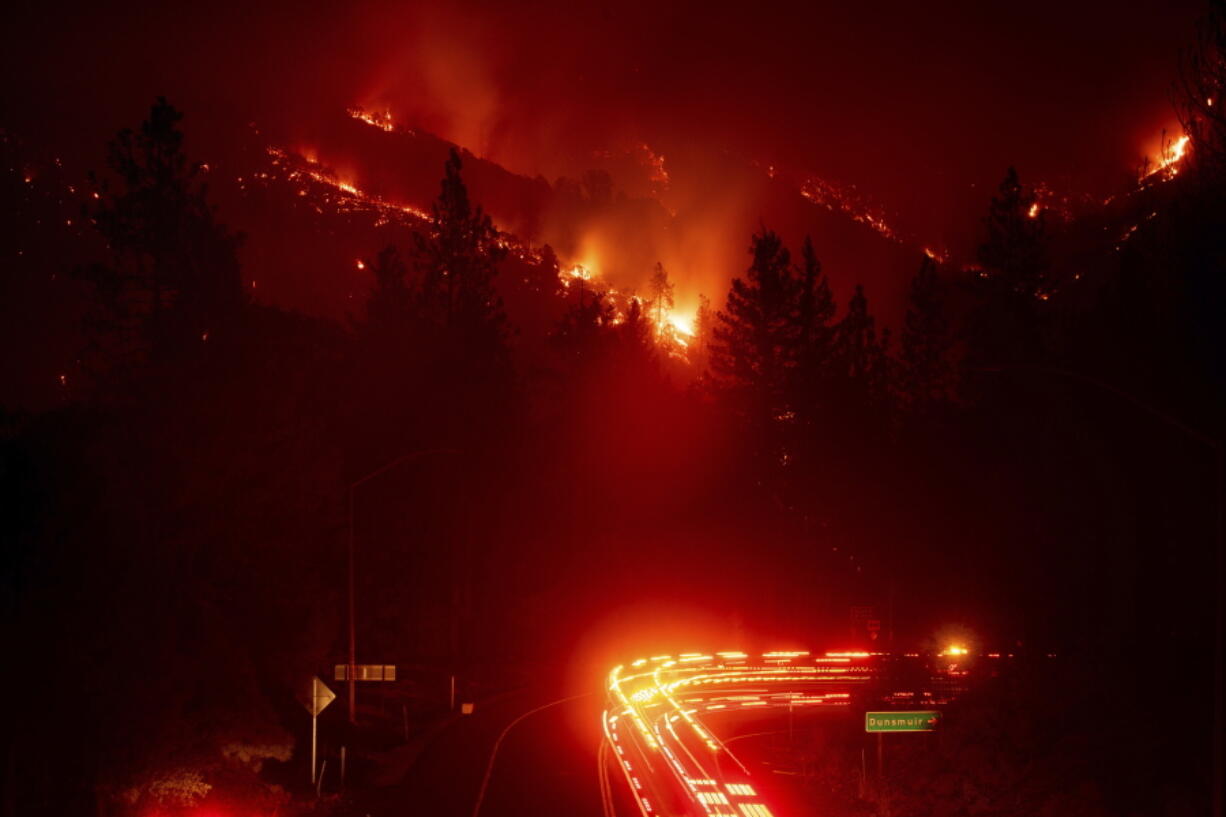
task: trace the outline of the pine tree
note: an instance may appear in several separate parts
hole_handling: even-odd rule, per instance
[[[653,371],[657,360],[652,328],[643,311],[642,305],[639,299],[633,298],[621,324],[615,327],[617,364],[631,374],[641,376]]]
[[[1016,170],[1010,167],[990,205],[986,221],[987,239],[979,250],[980,274],[974,282],[979,301],[968,322],[968,362],[972,367],[1016,365],[1035,358],[1041,351],[1042,303],[1050,297],[1044,216],[1036,206],[1034,195],[1021,185]]]
[[[555,251],[550,244],[546,244],[541,248],[539,262],[530,266],[531,278],[525,282],[530,290],[538,294],[552,296],[560,296],[564,291],[560,277],[560,263]]]
[[[663,339],[671,336],[670,327],[668,320],[674,305],[674,285],[669,279],[663,264],[657,261],[649,283],[649,301],[655,327],[655,334],[658,339]]]
[[[605,357],[611,344],[614,308],[603,293],[597,292],[579,297],[578,301],[567,309],[557,327],[550,335],[549,342],[566,362],[590,368]]]
[[[711,311],[710,300],[706,295],[699,294],[699,306],[696,313],[693,327],[694,331],[688,346],[688,358],[696,373],[701,376],[705,371],[708,365],[710,356],[709,352],[714,326],[714,317]]]
[[[380,251],[375,262],[365,262],[374,274],[375,284],[368,297],[366,306],[368,322],[375,330],[381,332],[405,332],[413,318],[412,294],[407,279],[407,268],[396,245],[389,245]]]
[[[204,165],[189,162],[183,150],[182,114],[160,96],[139,131],[122,130],[108,147],[108,165],[118,178],[118,191],[103,184],[104,193],[90,215],[113,254],[112,262],[82,270],[82,276],[94,284],[104,311],[96,326],[103,330],[99,342],[121,357],[140,356],[143,350],[164,356],[190,343],[217,336],[234,317],[245,301],[236,252],[243,238],[218,222],[202,179]]]
[[[801,288],[799,318],[802,345],[820,355],[823,349],[829,345],[833,331],[829,324],[837,311],[828,280],[823,274],[810,237],[806,236],[802,249]]]
[[[1042,210],[1037,208],[1034,193],[1023,187],[1014,168],[1010,167],[999,187],[998,194],[992,198],[986,222],[987,240],[980,246],[978,254],[980,264],[998,289],[1025,299],[1032,299],[1042,294],[1046,284],[1047,263],[1045,241],[1045,218]]]
[[[834,361],[834,373],[841,399],[850,412],[849,417],[863,418],[883,410],[890,378],[888,350],[889,340],[888,331],[878,338],[874,317],[869,310],[868,300],[861,285],[856,285],[845,315],[835,328],[833,353]]]
[[[830,381],[830,371],[835,329],[831,323],[837,310],[827,277],[823,273],[810,237],[806,237],[802,249],[802,259],[798,313],[798,363],[792,388],[793,402],[808,422],[815,422]]]
[[[1177,104],[1183,130],[1189,136],[1191,144],[1190,158],[1205,186],[1219,189],[1226,177],[1226,0],[1210,0],[1208,13],[1198,22],[1196,44],[1183,55],[1180,67]]]
[[[479,206],[472,206],[460,174],[462,164],[459,154],[453,148],[447,161],[439,195],[431,207],[433,228],[416,235],[416,266],[421,280],[418,302],[420,318],[444,330],[452,340],[468,351],[486,353],[503,342],[505,317],[501,300],[494,288],[497,264],[506,254],[490,218]]]
[[[787,250],[774,232],[766,231],[753,237],[749,251],[754,258],[745,277],[733,279],[725,310],[718,312],[710,350],[713,382],[718,390],[730,393],[753,424],[765,431],[789,414],[788,388],[799,358],[798,305],[800,287]]]
[[[904,398],[912,412],[921,414],[949,399],[952,387],[952,367],[948,357],[953,343],[948,321],[945,315],[944,294],[935,263],[931,258],[925,257],[909,288],[908,302],[901,339],[902,389]]]

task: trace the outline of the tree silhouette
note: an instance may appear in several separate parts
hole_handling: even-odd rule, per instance
[[[653,327],[644,315],[641,301],[635,297],[630,303],[623,321],[614,327],[616,334],[616,352],[618,365],[633,377],[647,374],[653,371],[657,362],[656,345],[653,341]]]
[[[1226,92],[1226,0],[1210,0],[1208,13],[1198,22],[1196,44],[1182,56],[1176,102],[1182,126],[1191,141],[1191,160],[1197,167],[1208,185],[1220,184],[1226,177],[1226,101],[1223,97]]]
[[[693,326],[693,333],[688,348],[688,357],[695,371],[701,376],[706,371],[710,357],[709,352],[714,326],[714,316],[711,310],[710,299],[705,295],[699,294],[699,306],[696,313]]]
[[[805,422],[815,424],[826,396],[824,392],[830,387],[832,358],[834,352],[835,328],[832,323],[836,310],[836,305],[827,279],[823,272],[810,237],[806,237],[802,247],[802,261],[798,309],[798,363],[791,389],[794,394],[793,401]]]
[[[1034,194],[1020,183],[1016,170],[1010,167],[990,205],[985,222],[987,236],[978,253],[981,269],[974,285],[979,301],[968,321],[969,344],[968,359],[972,366],[1015,364],[1034,359],[1041,349],[1041,305],[1050,295],[1044,214],[1036,205]]]
[[[368,322],[379,333],[404,332],[413,318],[413,295],[407,279],[408,270],[396,245],[389,245],[380,251],[375,262],[365,262],[374,274],[375,284],[368,297],[366,306]]]
[[[439,196],[431,206],[433,227],[415,234],[416,254],[414,261],[419,275],[418,312],[421,319],[444,330],[450,342],[461,347],[456,351],[484,356],[499,347],[504,340],[505,322],[501,299],[494,288],[497,263],[506,255],[490,217],[479,206],[472,206],[460,174],[463,161],[453,148],[447,161]]]
[[[789,252],[775,233],[767,230],[753,236],[749,250],[753,260],[744,278],[738,277],[732,281],[725,310],[718,312],[710,350],[714,387],[731,397],[736,408],[763,437],[762,444],[772,449],[778,446],[776,428],[780,422],[788,420],[791,412],[789,389],[799,356],[798,301],[801,285],[792,266]]]
[[[949,360],[952,338],[948,320],[945,314],[944,295],[935,262],[925,256],[909,287],[908,301],[901,338],[902,392],[908,407],[912,412],[922,414],[950,398],[952,367]]]
[[[564,291],[560,278],[560,263],[554,250],[551,245],[545,244],[541,249],[539,262],[531,266],[532,276],[526,283],[534,293],[556,297],[562,295]]]
[[[590,367],[605,356],[611,343],[611,333],[614,317],[614,308],[603,293],[597,292],[580,297],[578,301],[567,309],[558,325],[550,336],[550,342],[564,360],[573,366]]]
[[[861,285],[856,285],[845,315],[835,327],[832,354],[830,399],[838,408],[835,422],[848,429],[857,428],[867,433],[873,433],[886,425],[893,366],[888,354],[889,334],[887,329],[878,335],[875,319],[869,309],[868,300]]]
[[[130,360],[148,352],[165,357],[186,343],[214,337],[232,320],[244,301],[236,252],[242,239],[217,221],[202,179],[204,165],[189,162],[182,148],[181,113],[159,96],[139,131],[122,130],[108,147],[108,165],[119,181],[115,192],[103,183],[103,194],[90,214],[112,253],[111,263],[92,265],[81,274],[94,285],[103,311],[94,324],[104,355]]]
[[[668,319],[674,306],[674,285],[669,279],[663,264],[657,261],[648,285],[650,307],[655,325],[655,333],[658,338],[670,337]]]

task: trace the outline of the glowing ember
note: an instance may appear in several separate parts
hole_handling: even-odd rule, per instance
[[[1187,134],[1171,142],[1164,142],[1161,155],[1153,167],[1145,175],[1145,179],[1158,174],[1162,174],[1164,178],[1169,178],[1178,174],[1179,170],[1178,166],[1187,153],[1190,146],[1190,138]]]
[[[902,243],[902,237],[887,223],[883,210],[868,204],[852,189],[839,187],[818,177],[810,177],[803,182],[800,188],[800,194],[805,198],[832,211],[839,210],[854,220],[869,227],[882,236],[897,243]]]
[[[393,123],[390,111],[386,111],[381,113],[375,112],[369,112],[357,107],[347,109],[347,113],[353,118],[380,129],[386,132],[394,132],[397,128]]]
[[[649,177],[651,181],[662,189],[667,189],[670,183],[670,178],[664,164],[665,159],[662,155],[655,153],[646,143],[640,144],[640,149],[650,170]]]
[[[563,280],[564,285],[569,286],[570,281],[578,280],[587,281],[593,280],[594,276],[593,272],[582,264],[576,264],[564,273]]]

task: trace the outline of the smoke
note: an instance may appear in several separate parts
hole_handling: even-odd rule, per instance
[[[320,3],[210,4],[171,8],[152,3],[64,8],[30,3],[18,8],[5,35],[6,125],[98,164],[102,145],[117,128],[138,121],[154,94],[166,94],[185,111],[192,144],[203,147],[250,120],[316,145],[322,122],[350,104],[391,111],[401,124],[432,132],[527,178],[580,180],[593,168],[610,174],[612,201],[592,203],[557,195],[531,227],[535,234],[596,265],[616,287],[637,288],[658,259],[678,282],[679,308],[692,309],[702,291],[719,304],[730,276],[744,270],[749,234],[764,224],[779,229],[794,247],[809,232],[840,290],[863,281],[873,297],[896,302],[911,266],[798,196],[766,168],[816,175],[878,201],[896,229],[914,245],[969,250],[990,192],[1009,164],[1055,188],[1094,191],[1132,170],[1170,115],[1167,95],[1179,46],[1187,42],[1201,0],[1179,0],[1121,13],[1089,2],[1042,0],[1016,8],[951,0],[922,4],[721,7],[692,0],[662,6],[644,1],[515,3],[362,3],[339,7]],[[321,158],[369,176],[378,175],[366,157],[341,154]],[[669,183],[659,182],[649,156],[662,156]],[[501,202],[504,219],[523,224],[511,202]]]

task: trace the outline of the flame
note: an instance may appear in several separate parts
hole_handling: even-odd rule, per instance
[[[256,172],[251,181],[283,181],[293,186],[295,194],[323,213],[322,207],[329,206],[341,213],[365,213],[373,216],[376,226],[397,222],[416,230],[433,223],[432,215],[422,208],[367,193],[354,181],[344,179],[320,161],[312,148],[303,147],[292,150],[270,145],[266,150],[271,166],[270,172]],[[590,236],[583,242],[579,256],[560,267],[558,275],[562,288],[570,291],[578,282],[584,290],[603,293],[612,307],[611,324],[623,324],[633,300],[643,301],[632,294],[620,292],[602,279],[596,237]],[[653,327],[655,341],[670,356],[687,362],[686,350],[693,335],[695,315],[684,315],[673,309],[660,313],[646,308],[643,315]],[[510,233],[500,232],[495,243],[514,257],[531,263],[540,262],[540,250],[521,241]],[[644,144],[639,148],[652,172],[652,182],[666,188],[669,181],[662,157]],[[351,117],[389,132],[395,129],[389,114],[376,114],[354,108],[348,110]],[[359,258],[353,262],[358,272],[367,269],[367,263]],[[239,178],[240,189],[245,189],[246,181]]]
[[[896,243],[903,243],[903,239],[886,220],[884,211],[867,203],[853,188],[844,188],[817,177],[809,177],[802,182],[799,193],[808,200],[832,211],[839,210],[857,222],[864,224],[885,238]]]
[[[1190,147],[1190,137],[1186,133],[1173,141],[1163,143],[1161,153],[1153,167],[1145,175],[1145,179],[1161,173],[1164,178],[1170,178],[1178,174],[1180,162],[1184,159]]]
[[[354,183],[342,180],[316,160],[302,153],[293,154],[279,147],[268,147],[267,152],[272,159],[273,167],[283,171],[285,180],[295,183],[313,182],[340,194],[335,200],[329,201],[341,212],[353,212],[361,210],[371,210],[378,213],[386,224],[390,215],[407,216],[414,222],[430,222],[431,216],[423,210],[406,204],[389,202],[379,197],[366,194]],[[307,187],[300,187],[297,192],[300,197],[306,197],[308,193]],[[271,174],[263,173],[256,176],[267,180],[272,178]]]
[[[661,188],[666,190],[670,186],[671,179],[665,167],[665,157],[657,153],[646,143],[641,143],[639,148],[650,171],[649,176],[650,180]]]
[[[386,111],[381,113],[367,111],[361,108],[353,107],[346,110],[349,116],[386,132],[393,132],[397,129],[392,120],[392,116],[390,111]]]
[[[693,337],[694,333],[693,324],[695,316],[685,316],[674,313],[668,316],[668,320],[673,330],[688,338]]]
[[[595,276],[592,270],[582,264],[575,264],[563,273],[562,278],[563,284],[569,287],[572,282],[576,280],[581,280],[587,282],[593,280]]]

